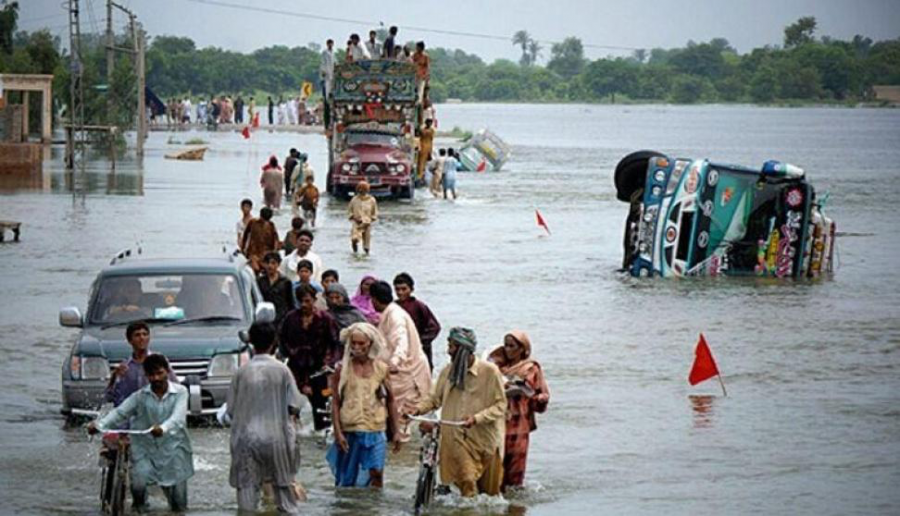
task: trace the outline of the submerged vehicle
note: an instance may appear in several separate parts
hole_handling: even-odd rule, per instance
[[[412,63],[386,60],[365,60],[340,64],[335,67],[333,94],[329,98],[326,132],[329,145],[329,160],[327,190],[331,195],[344,198],[351,197],[357,184],[365,180],[370,184],[374,196],[389,196],[410,199],[414,197],[416,153],[413,136],[422,111],[417,102],[415,67]]]
[[[821,212],[822,206],[801,168],[776,161],[767,161],[758,169],[715,163],[705,160],[674,158],[652,151],[639,151],[620,160],[615,172],[616,198],[631,205],[625,228],[623,268],[636,277],[660,276],[667,277],[735,275],[787,278],[817,277],[832,272],[836,224]]]
[[[489,171],[499,171],[508,159],[511,153],[510,147],[494,133],[486,129],[482,129],[465,142],[459,152],[462,168],[459,170],[484,172]]]
[[[129,252],[119,254],[110,264],[99,272],[90,290],[87,308],[83,315],[76,306],[60,309],[59,321],[62,326],[80,328],[80,333],[63,362],[61,374],[62,386],[62,413],[70,416],[100,407],[111,374],[118,365],[132,356],[132,349],[125,336],[127,325],[134,321],[145,321],[151,329],[150,351],[165,355],[179,380],[190,387],[189,416],[212,415],[225,401],[232,375],[249,359],[249,348],[238,335],[254,322],[271,322],[275,318],[274,305],[264,301],[252,271],[242,256],[232,254],[217,258],[179,259],[132,259]]]

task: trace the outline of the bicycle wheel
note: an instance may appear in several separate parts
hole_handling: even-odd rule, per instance
[[[112,516],[121,516],[125,514],[126,495],[128,478],[127,453],[120,453],[118,454],[114,471],[114,477],[112,485],[112,491],[110,494],[110,500],[109,511]]]
[[[417,515],[419,514],[423,507],[428,507],[433,499],[434,485],[434,471],[432,467],[423,465],[420,469],[419,475],[417,481],[415,503],[414,508]]]

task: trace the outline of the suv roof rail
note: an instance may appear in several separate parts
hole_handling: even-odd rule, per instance
[[[125,259],[126,258],[131,257],[133,252],[131,248],[127,248],[120,251],[114,255],[110,262],[111,266],[116,264],[116,263]],[[139,255],[142,254],[142,249],[141,244],[139,241],[137,244],[137,249],[135,254]]]

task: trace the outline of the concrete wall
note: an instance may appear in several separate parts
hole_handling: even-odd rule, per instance
[[[31,178],[36,178],[40,179],[42,175],[42,146],[39,144],[23,143],[0,143],[0,180],[6,181],[16,178],[21,178],[30,184]]]
[[[885,101],[896,104],[900,104],[900,86],[873,86],[875,97],[876,100]]]

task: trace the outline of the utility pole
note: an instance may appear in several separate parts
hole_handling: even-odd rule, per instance
[[[115,60],[115,43],[113,27],[113,4],[112,0],[107,0],[107,27],[106,31],[107,93],[107,113],[106,117],[107,125],[112,126],[115,119],[114,114],[115,104],[113,83]]]
[[[69,0],[68,4],[70,45],[70,97],[69,116],[70,124],[66,131],[66,171],[73,171],[76,167],[76,158],[78,161],[78,167],[80,171],[84,172],[84,102],[82,76],[83,72],[83,65],[81,55],[80,21],[79,0]]]
[[[140,24],[135,22],[135,16],[131,14],[131,28],[134,41],[134,47],[136,54],[137,88],[137,123],[136,152],[138,157],[142,157],[144,153],[144,143],[146,136],[147,129],[146,125],[145,84],[145,34]]]

